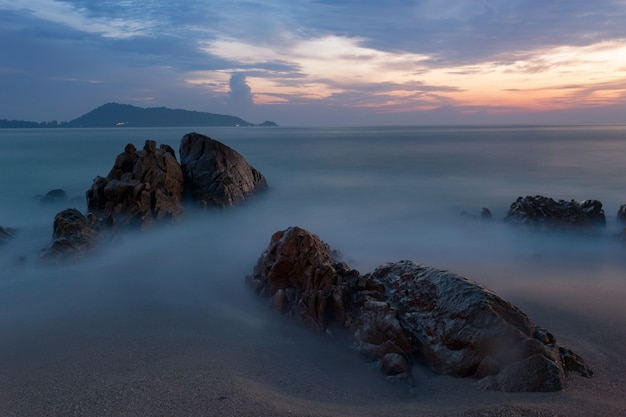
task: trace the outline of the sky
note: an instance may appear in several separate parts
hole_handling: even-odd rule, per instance
[[[105,103],[115,102],[145,107],[167,107],[234,115],[256,124],[269,119],[283,126],[344,126],[403,124],[583,124],[626,123],[626,0],[197,0],[0,0],[0,119],[69,121]]]

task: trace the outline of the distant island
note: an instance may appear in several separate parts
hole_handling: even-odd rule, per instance
[[[68,122],[37,122],[0,119],[0,128],[87,128],[110,127],[175,127],[198,126],[228,127],[245,126],[262,126],[267,127],[278,126],[275,122],[267,121],[257,125],[248,122],[236,116],[225,115],[178,109],[170,109],[165,107],[143,108],[125,104],[113,103],[107,103],[79,117]]]

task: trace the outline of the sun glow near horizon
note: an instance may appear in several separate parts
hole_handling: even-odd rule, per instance
[[[256,104],[271,104],[354,96],[348,106],[377,108],[383,111],[404,111],[431,109],[450,104],[463,107],[488,109],[497,106],[499,111],[518,110],[538,111],[587,106],[609,105],[623,102],[626,97],[626,42],[622,40],[605,41],[586,46],[562,46],[531,51],[512,52],[509,56],[500,56],[489,61],[460,65],[437,65],[437,57],[417,54],[383,51],[364,46],[365,39],[336,36],[327,36],[316,39],[302,40],[287,39],[278,47],[253,45],[240,41],[223,39],[203,45],[207,53],[245,65],[220,71],[188,73],[187,83],[217,85],[223,92],[228,92],[228,74],[237,71],[245,73]],[[273,62],[278,68],[272,72],[262,68]]]
[[[161,0],[134,0],[95,2],[68,0],[0,0],[0,33],[3,59],[0,70],[0,89],[11,99],[0,104],[0,117],[19,120],[68,120],[103,102],[117,101],[131,104],[185,108],[295,124],[424,123],[478,123],[510,121],[576,123],[623,123],[626,106],[626,13],[625,0],[528,2],[468,0],[373,1],[261,0],[174,3]]]

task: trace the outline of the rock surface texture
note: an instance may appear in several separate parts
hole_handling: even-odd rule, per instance
[[[146,228],[152,225],[155,221],[174,220],[181,218],[183,214],[182,198],[183,192],[183,178],[181,168],[176,159],[173,149],[166,145],[162,145],[157,150],[155,141],[146,140],[143,150],[138,152],[132,144],[127,145],[124,152],[117,156],[114,165],[107,177],[96,177],[91,188],[87,193],[87,203],[89,211],[117,226]]]
[[[247,281],[260,296],[268,298],[270,307],[279,312],[299,317],[310,327],[318,331],[347,330],[351,336],[355,349],[377,364],[385,374],[396,379],[411,380],[411,368],[415,362],[422,363],[439,373],[461,377],[474,376],[484,388],[507,391],[554,391],[564,389],[566,371],[574,370],[589,378],[593,374],[582,359],[570,350],[558,345],[553,335],[536,325],[519,309],[484,287],[459,275],[407,261],[384,264],[370,274],[362,275],[332,257],[330,248],[316,236],[297,226],[274,234]]]
[[[581,202],[560,200],[556,201],[551,198],[537,195],[533,196],[519,197],[510,207],[504,219],[507,223],[535,230],[550,230],[554,229],[573,230],[588,230],[605,226],[606,222],[602,203],[597,200],[586,200]]]
[[[267,183],[265,177],[248,163],[243,156],[231,148],[204,135],[196,133],[189,133],[182,138],[179,151],[185,186],[185,194],[200,206],[205,208],[212,207],[231,207],[243,201],[253,194],[267,188]]]
[[[270,245],[260,258],[254,270],[254,275],[246,278],[259,295],[270,298],[269,304],[272,309],[290,315],[300,316],[306,325],[316,330],[324,331],[336,325],[343,327],[346,320],[346,307],[350,306],[351,298],[349,281],[357,277],[359,272],[351,270],[344,264],[333,259],[329,247],[316,236],[300,228],[295,227],[273,234]]]
[[[62,211],[57,214],[54,220],[52,241],[48,247],[42,250],[40,257],[41,260],[47,262],[57,262],[64,259],[76,259],[81,258],[93,250],[98,246],[98,233],[97,229],[79,210],[71,208]]]

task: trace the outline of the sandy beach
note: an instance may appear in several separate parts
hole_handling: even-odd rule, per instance
[[[550,393],[509,393],[481,391],[472,380],[438,375],[416,366],[414,387],[389,381],[368,366],[360,356],[350,350],[348,342],[339,335],[330,339],[305,329],[298,321],[276,316],[241,283],[221,289],[207,286],[199,281],[180,290],[162,283],[158,288],[146,286],[147,280],[131,283],[124,279],[79,279],[75,277],[38,283],[37,290],[22,282],[4,289],[0,302],[2,338],[0,344],[0,415],[4,417],[32,416],[481,416],[618,416],[626,414],[626,354],[626,321],[621,304],[621,293],[602,290],[590,291],[587,306],[564,295],[561,300],[538,291],[510,288],[510,298],[536,321],[551,329],[558,339],[581,354],[597,373],[593,380],[570,374],[566,391]],[[601,295],[606,303],[596,303]],[[73,293],[65,291],[71,284]]]

